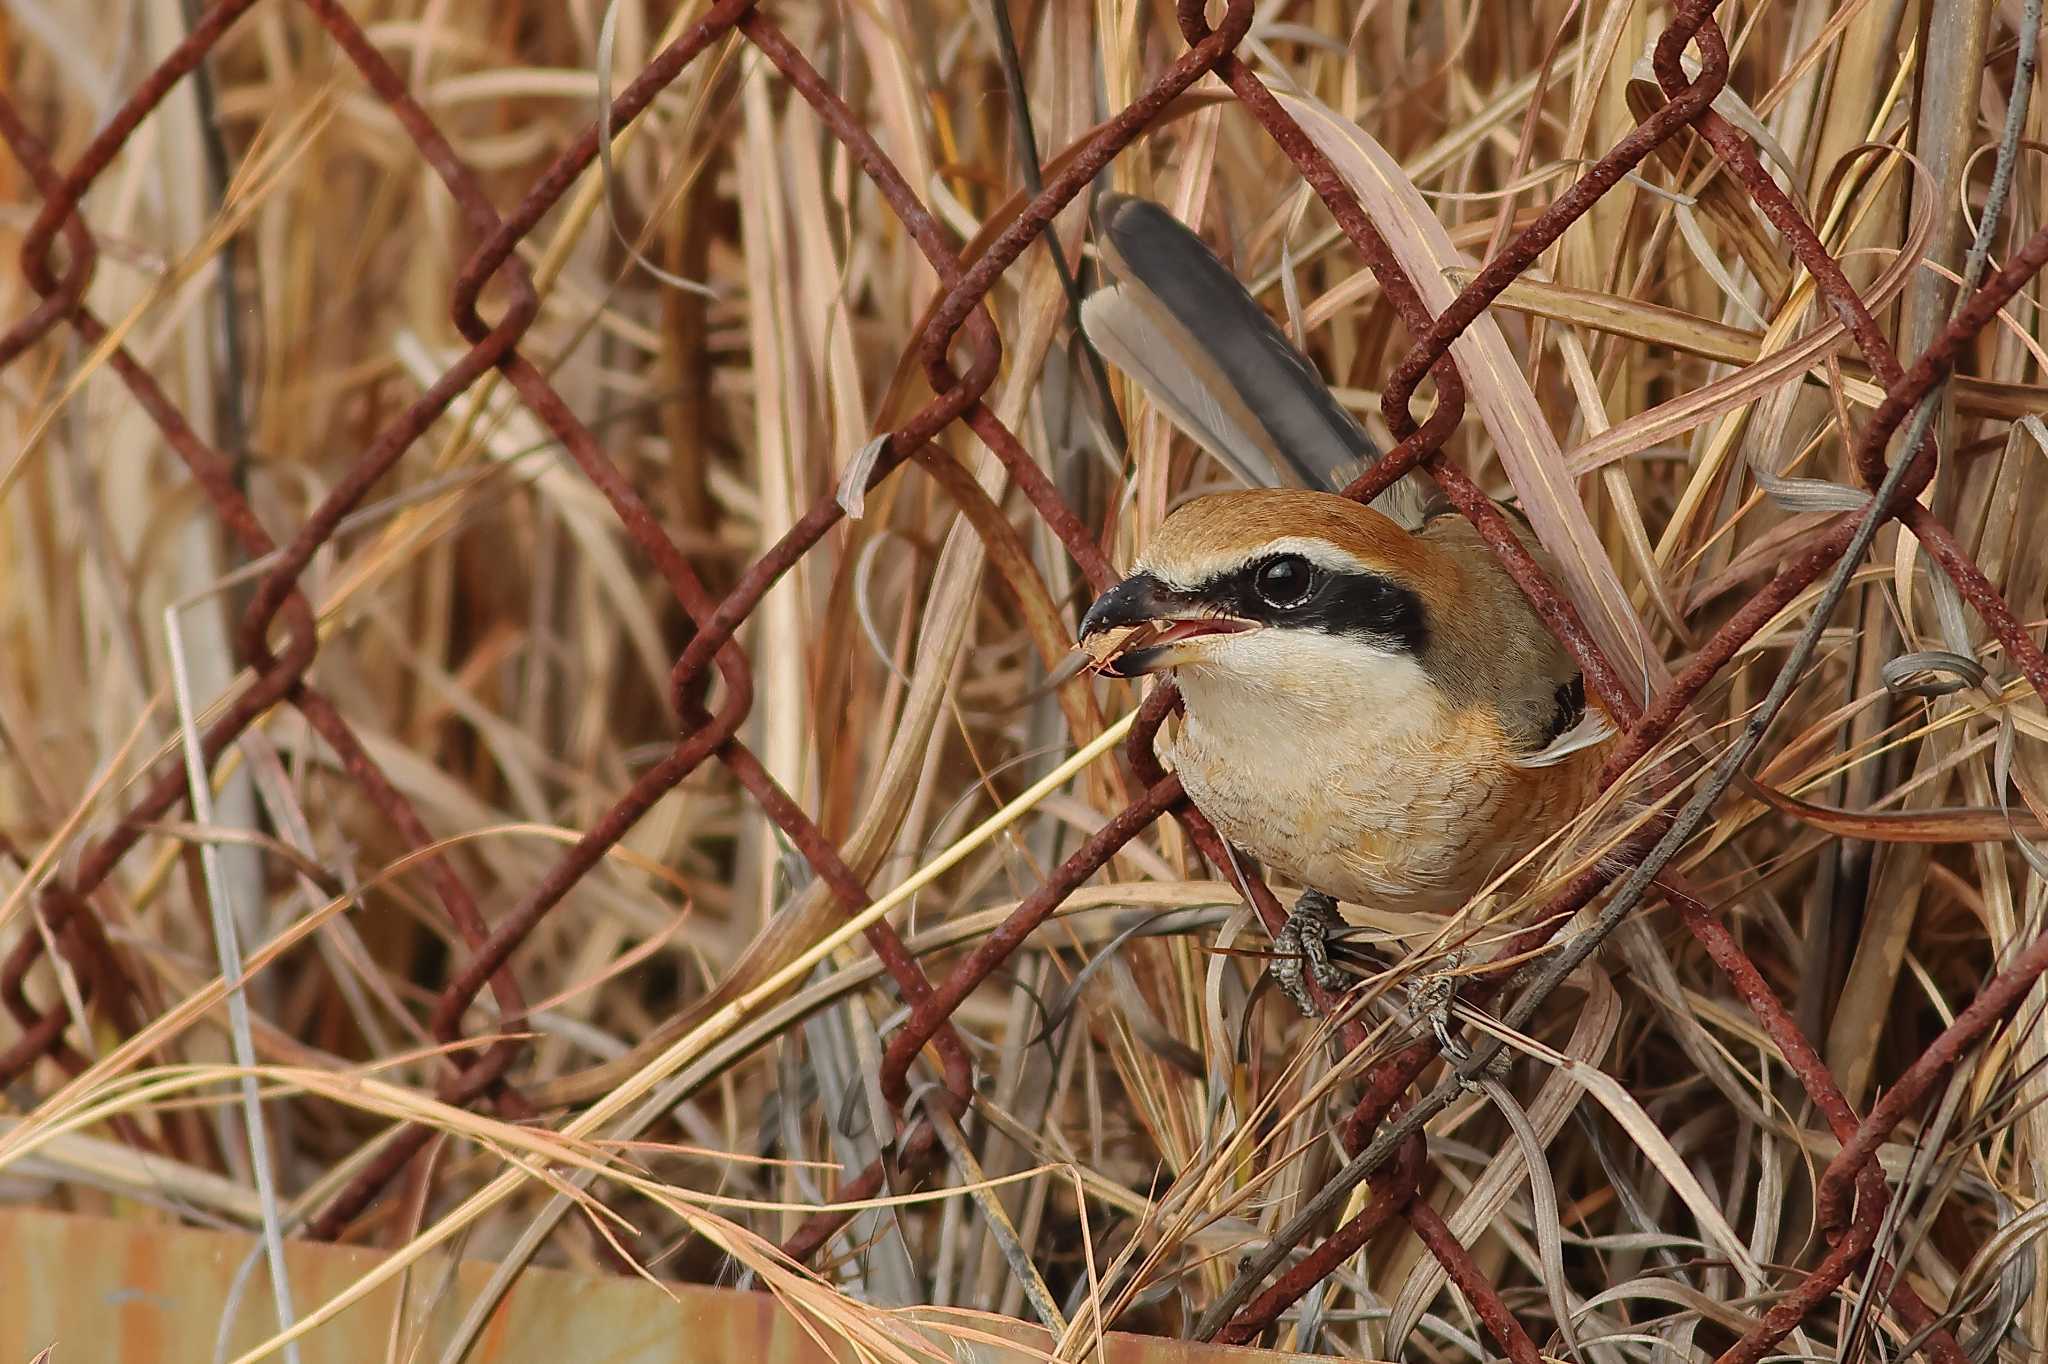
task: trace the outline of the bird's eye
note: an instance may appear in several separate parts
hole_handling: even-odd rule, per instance
[[[1301,605],[1310,595],[1315,585],[1316,573],[1309,561],[1301,555],[1285,554],[1268,559],[1255,570],[1254,587],[1259,597],[1268,605],[1277,609],[1287,609]]]

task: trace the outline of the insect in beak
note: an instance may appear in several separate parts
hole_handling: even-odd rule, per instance
[[[1185,652],[1177,647],[1195,638],[1243,632],[1257,628],[1256,623],[1219,614],[1213,606],[1190,593],[1176,591],[1149,573],[1135,573],[1097,599],[1082,620],[1078,646],[1089,655],[1091,671],[1111,677],[1132,678],[1171,667],[1185,659]]]

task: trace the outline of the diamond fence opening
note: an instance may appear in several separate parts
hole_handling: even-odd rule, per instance
[[[1729,36],[1706,0],[1673,4],[1636,75],[1636,125],[1537,211],[1507,218],[1479,268],[1444,282],[1418,278],[1320,129],[1304,129],[1297,100],[1254,71],[1268,41],[1250,2],[1178,5],[1180,39],[1130,100],[1051,160],[966,246],[769,5],[722,0],[682,27],[515,199],[486,189],[375,25],[331,0],[301,0],[326,41],[438,181],[470,252],[445,306],[466,347],[358,441],[359,451],[287,533],[268,530],[237,460],[200,434],[129,321],[108,319],[88,299],[110,253],[84,202],[166,105],[252,16],[286,1],[229,0],[199,12],[182,41],[127,91],[87,144],[60,156],[37,127],[38,113],[0,92],[0,127],[28,193],[18,275],[37,300],[0,338],[0,367],[35,385],[87,357],[119,378],[248,566],[230,641],[241,674],[196,729],[200,769],[216,772],[260,719],[283,706],[299,715],[424,885],[449,936],[444,982],[424,1012],[439,1102],[526,1122],[566,1102],[520,1083],[538,1003],[520,985],[521,948],[662,799],[714,764],[774,826],[823,910],[792,920],[813,938],[854,919],[907,1011],[871,1060],[882,1155],[839,1181],[830,1207],[789,1230],[783,1249],[798,1261],[848,1251],[852,1204],[938,1176],[975,1182],[959,1133],[977,1107],[977,1051],[958,1024],[962,1007],[1081,888],[1166,817],[1274,930],[1285,916],[1270,889],[1239,865],[1152,753],[1176,702],[1168,685],[1147,694],[1120,750],[1126,773],[1095,778],[1122,801],[935,980],[877,902],[871,850],[849,853],[844,814],[810,809],[743,737],[773,663],[739,641],[774,592],[843,521],[856,498],[911,480],[955,505],[1008,585],[1059,612],[1114,581],[1111,526],[1080,508],[994,403],[1007,334],[991,296],[1113,163],[1200,99],[1269,139],[1325,208],[1410,341],[1380,395],[1392,452],[1350,491],[1363,499],[1413,468],[1424,471],[1481,531],[1623,730],[1605,772],[1662,800],[1621,848],[1575,878],[1491,952],[1496,964],[1551,963],[1552,980],[1476,966],[1463,999],[1523,1017],[1636,906],[1669,905],[1837,1144],[1811,1187],[1818,1241],[1718,1318],[1727,1362],[1764,1359],[1854,1280],[1853,1298],[1931,1359],[1985,1358],[1958,1341],[1962,1287],[1907,1274],[1889,1222],[1900,1177],[1879,1159],[1904,1122],[1924,1117],[1959,1061],[2014,1021],[2048,962],[2039,921],[1874,1101],[1854,1101],[1710,891],[1667,864],[1702,821],[1672,763],[1695,702],[1805,604],[1817,629],[1883,525],[1896,522],[1994,641],[1997,664],[2048,700],[2048,660],[1927,490],[1950,451],[1919,413],[2048,261],[2048,228],[2032,234],[1970,286],[1918,353],[1902,358],[1865,286],[1809,216],[1732,86]],[[817,497],[768,548],[714,584],[623,462],[523,344],[541,311],[539,228],[589,182],[602,145],[701,66],[738,62],[802,100],[922,254],[935,281],[924,316],[892,343],[931,393],[867,447],[845,488]],[[1843,379],[1854,358],[1879,396],[1838,434],[1861,487],[1802,510],[1772,569],[1668,674],[1610,654],[1584,608],[1524,551],[1486,491],[1445,451],[1497,378],[1463,337],[1514,289],[1549,289],[1537,264],[1566,232],[1655,162],[1689,215],[1713,196],[1767,225],[1820,305],[1800,365]],[[675,741],[619,785],[515,898],[481,898],[455,852],[354,724],[337,687],[314,681],[333,649],[302,581],[376,489],[468,395],[498,390],[570,460],[672,602],[684,639],[667,681]],[[1447,1062],[1433,1037],[1390,1046],[1353,1011],[1334,1032],[1356,1099],[1336,1129],[1349,1163],[1188,1306],[1190,1330],[1254,1342],[1391,1225],[1404,1223],[1508,1358],[1538,1360],[1538,1340],[1517,1315],[1541,1298],[1495,1286],[1500,1256],[1476,1257],[1430,1191],[1430,1120],[1484,1087],[1489,1045]],[[18,844],[0,994],[17,1028],[0,1053],[0,1075],[27,1104],[141,1062],[185,1025],[109,928],[110,878],[185,815],[193,783],[177,752],[165,751],[102,826]],[[403,1176],[427,1199],[435,1125],[411,1122],[335,1178],[304,1227],[314,1237],[346,1235]],[[766,936],[756,970],[695,1006],[693,1023],[758,1005],[767,982],[811,941]],[[1111,732],[1100,695],[1070,680],[1057,699],[1074,748]],[[969,438],[999,463],[1008,487],[991,493],[956,453]],[[163,1150],[164,1131],[117,1111],[112,1128],[137,1151]],[[337,908],[362,890],[314,865],[300,869]],[[1980,1227],[1945,1230],[1951,1263],[1989,1242]],[[1021,505],[1051,537],[1039,545],[1010,510]],[[1034,641],[1048,669],[1067,640]],[[2031,51],[2020,53],[2014,91],[2031,79]],[[1578,41],[1616,41],[1614,29],[1585,27]],[[9,461],[16,470],[37,457],[32,437]],[[1746,714],[1760,739],[1775,705]],[[1045,547],[1067,555],[1048,581]]]

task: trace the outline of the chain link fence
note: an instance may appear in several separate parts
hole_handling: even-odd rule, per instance
[[[1320,197],[1414,340],[1385,387],[1383,416],[1399,444],[1352,492],[1362,498],[1419,467],[1485,535],[1624,731],[1606,771],[1616,781],[1675,733],[1690,704],[1766,623],[1868,546],[1871,531],[1891,519],[1917,539],[2038,695],[2048,697],[2048,660],[1952,531],[1920,500],[1938,461],[1924,422],[1888,461],[1898,435],[1980,332],[2048,261],[2048,230],[2035,234],[1973,290],[1922,354],[1902,358],[1749,135],[1715,108],[1731,70],[1727,41],[1707,0],[1680,0],[1653,51],[1662,99],[1434,312],[1334,166],[1238,53],[1254,15],[1251,0],[1234,0],[1212,24],[1198,2],[1178,6],[1185,51],[1047,174],[1024,208],[970,258],[764,3],[721,0],[614,96],[605,129],[592,122],[510,208],[501,210],[358,21],[337,0],[301,0],[445,188],[474,247],[446,306],[469,349],[379,431],[288,539],[266,533],[224,453],[200,437],[166,386],[85,301],[102,249],[79,204],[123,148],[256,2],[225,0],[209,8],[68,165],[54,160],[26,112],[0,93],[0,134],[39,197],[17,269],[42,302],[0,336],[0,368],[67,330],[104,359],[177,456],[243,556],[262,563],[233,636],[245,680],[200,734],[200,760],[211,768],[260,715],[284,705],[303,716],[400,841],[427,849],[435,835],[309,672],[323,645],[299,578],[341,524],[458,398],[495,375],[571,457],[694,626],[671,677],[677,738],[507,911],[488,916],[446,857],[428,856],[420,868],[466,953],[432,1011],[432,1037],[448,1046],[438,1097],[515,1116],[534,1111],[509,1076],[530,1043],[516,1035],[529,1008],[511,966],[531,933],[656,802],[704,764],[722,765],[851,917],[871,908],[871,891],[836,845],[739,737],[753,703],[757,664],[734,638],[769,593],[846,515],[841,497],[823,496],[721,593],[712,591],[585,421],[520,348],[539,306],[522,244],[594,163],[603,136],[629,122],[731,32],[766,60],[848,151],[928,261],[940,288],[920,330],[903,342],[935,396],[873,448],[865,479],[934,478],[947,496],[962,495],[933,439],[960,425],[990,450],[1096,591],[1115,581],[1098,536],[984,399],[1004,359],[989,292],[1057,216],[1194,84],[1212,72]],[[1675,144],[1704,147],[1781,236],[1884,392],[1858,434],[1854,465],[1874,499],[1868,511],[1837,511],[1646,701],[1516,539],[1479,486],[1441,452],[1465,416],[1470,387],[1451,346],[1569,228],[1652,155]],[[1863,1272],[1931,1359],[1967,1357],[1930,1308],[1873,1253],[1889,1200],[1876,1152],[1970,1048],[2006,1023],[2048,963],[2048,934],[2027,943],[1868,1111],[1859,1112],[1731,931],[1655,856],[1660,839],[1689,832],[1679,811],[1579,880],[1501,955],[1533,955],[1618,878],[1629,903],[1651,892],[1672,903],[1841,1144],[1817,1186],[1825,1240],[1723,1360],[1760,1361],[1853,1274]],[[889,1157],[841,1183],[840,1198],[865,1199],[945,1160],[941,1129],[975,1103],[974,1064],[952,1021],[955,1011],[1075,891],[1156,820],[1174,817],[1215,868],[1233,865],[1215,834],[1153,758],[1153,736],[1174,705],[1167,687],[1145,702],[1123,752],[1141,792],[1046,875],[1011,917],[935,982],[884,918],[864,931],[910,1012],[881,1057],[880,1092],[903,1116]],[[1204,1325],[1225,1340],[1252,1341],[1383,1227],[1405,1221],[1517,1364],[1538,1361],[1537,1343],[1419,1187],[1427,1120],[1459,1077],[1422,1096],[1413,1087],[1440,1055],[1428,1038],[1372,1065],[1343,1133],[1350,1187],[1372,1178],[1364,1209],[1318,1240],[1308,1222],[1248,1265]],[[0,1052],[0,1080],[15,1081],[45,1057],[75,1075],[87,1069],[68,1007],[31,1002],[28,976],[54,950],[97,1025],[126,1038],[151,1021],[147,998],[110,949],[94,895],[152,827],[184,806],[189,774],[169,760],[112,828],[69,856],[36,890],[33,920],[14,923],[0,993],[17,1031]],[[335,1236],[418,1157],[432,1131],[419,1125],[354,1174],[310,1225],[313,1236]],[[806,1223],[785,1249],[813,1257],[851,1215],[830,1210]],[[488,991],[504,1036],[466,1038],[462,1020]],[[1285,915],[1256,878],[1244,888],[1269,927]],[[1483,1004],[1506,977],[1481,974],[1467,998]],[[1411,408],[1422,381],[1434,380],[1435,404],[1425,418]],[[923,1055],[935,1058],[940,1083],[913,1091]]]

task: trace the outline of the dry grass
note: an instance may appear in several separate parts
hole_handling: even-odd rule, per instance
[[[293,1229],[405,1118],[447,1134],[348,1234],[421,1257],[454,1251],[767,1283],[819,1330],[891,1359],[922,1349],[864,1303],[1057,1313],[1079,1351],[1097,1325],[1176,1332],[1334,1167],[1329,1129],[1366,1057],[1339,1062],[1268,993],[1246,1014],[1264,937],[1166,824],[1137,841],[960,1012],[986,1082],[937,1187],[863,1211],[813,1281],[771,1248],[878,1147],[870,1082],[897,996],[771,825],[715,764],[660,800],[514,957],[534,1036],[513,1077],[546,1111],[523,1125],[436,1103],[446,1063],[424,1022],[465,955],[406,847],[294,711],[275,710],[215,769],[211,797],[150,831],[94,901],[154,1020],[129,1038],[95,1015],[68,1035],[96,1064],[77,1080],[44,1061],[10,1089],[0,1160],[7,1195],[91,1212]],[[594,170],[525,243],[544,304],[522,347],[587,422],[717,591],[928,394],[904,356],[936,280],[859,170],[750,47],[727,42],[696,63],[617,144],[608,196]],[[1480,391],[1450,450],[1497,491],[1519,490],[1587,613],[1654,679],[1679,668],[1850,482],[1845,441],[1876,399],[1774,232],[1683,137],[1600,203],[1493,311],[1465,366]],[[458,399],[301,578],[325,637],[314,673],[491,916],[506,911],[673,740],[666,676],[688,621],[591,487],[496,383]],[[285,539],[379,429],[460,353],[447,299],[471,240],[399,127],[301,7],[270,0],[240,22],[209,65],[226,171],[214,173],[191,80],[136,135],[84,205],[103,252],[89,299],[201,430],[236,456],[258,516]],[[925,472],[898,473],[770,595],[743,634],[759,683],[744,738],[837,842],[936,975],[1131,793],[1103,748],[1133,696],[1042,691],[1086,586],[984,450],[956,427],[943,442],[1018,530],[1051,599],[1026,589]],[[2041,925],[2048,883],[2009,835],[2040,816],[2042,718],[1973,617],[1951,610],[1907,538],[1885,534],[1756,766],[1683,859],[1863,1108]],[[1431,1126],[1432,1197],[1539,1341],[1563,1313],[1597,1360],[1710,1357],[1819,1257],[1811,1179],[1837,1147],[1739,1001],[1667,910],[1648,909],[1546,1009],[1508,1086],[1461,1101]],[[0,825],[6,942],[33,930],[33,886],[67,871],[238,676],[229,638],[252,575],[100,350],[53,338],[0,375]],[[1346,5],[1310,0],[1254,29],[1253,64],[1356,120],[1359,187],[1427,288],[1443,293],[1649,107],[1637,64],[1663,17],[1628,0]],[[1946,317],[2004,122],[2022,5],[1946,6],[1919,32],[1913,6],[1785,0],[1722,7],[1737,63],[1722,112],[1767,133],[1786,181],[1910,356]],[[2048,1344],[2041,991],[1882,1155],[1900,1197],[1885,1243],[1923,1295],[2012,1361]],[[1263,133],[1207,81],[1116,163],[1109,178],[1198,222],[1278,313],[1292,287],[1308,345],[1346,401],[1367,414],[1408,339],[1371,278]],[[963,241],[1015,206],[1023,183],[986,5],[776,6],[775,13]],[[593,114],[606,6],[370,0],[351,7],[503,209]],[[991,296],[1007,359],[990,401],[1123,562],[1173,503],[1218,475],[1119,381],[1128,457],[1106,449],[1048,253],[1034,247]],[[1930,496],[2026,622],[2044,616],[2044,332],[2037,284],[1973,348],[1935,423],[1949,458]],[[175,4],[16,0],[0,17],[8,95],[67,161],[180,31]],[[1048,160],[1183,50],[1167,5],[1015,8],[1036,131]],[[1433,1259],[1397,1227],[1308,1304],[1319,1351],[1457,1361],[1492,1349]],[[1799,600],[1700,701],[1691,763],[1718,752],[1768,684],[1819,589]],[[1889,1358],[1897,1322],[1865,1316],[1856,1277],[1783,1348],[1828,1360]],[[1976,655],[1991,684],[1931,699],[1886,692],[1885,664],[1933,648]],[[1489,905],[1452,925],[1386,922],[1392,986],[1454,935],[1489,940],[1523,906]],[[622,82],[665,40],[666,7],[619,5],[609,55]],[[1992,257],[2042,224],[2039,158],[2026,152]],[[244,1023],[218,986],[223,918],[254,966]],[[9,257],[34,212],[25,178],[3,165],[0,227]],[[75,1008],[79,987],[44,964],[29,979],[37,1007]],[[252,1170],[243,1099],[261,1087],[271,1157]],[[13,268],[0,272],[0,321],[36,301]],[[774,916],[800,956],[749,951]],[[2035,101],[2022,137],[2048,141],[2048,101]]]

